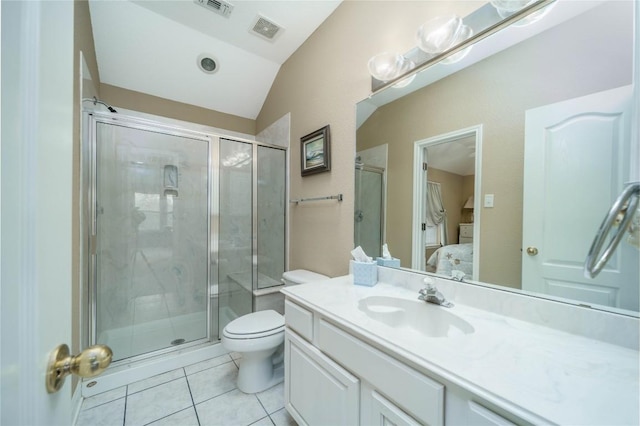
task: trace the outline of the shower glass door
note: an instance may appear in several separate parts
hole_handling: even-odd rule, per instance
[[[253,144],[224,139],[220,139],[219,150],[219,202],[218,271],[219,329],[220,333],[229,322],[242,315],[252,312],[253,267]]]
[[[281,278],[285,268],[285,214],[286,154],[284,150],[262,146],[257,146],[257,223],[257,263],[258,271],[257,288],[261,289],[281,285]]]
[[[355,169],[355,195],[354,236],[355,246],[361,246],[367,255],[375,258],[381,255],[383,240],[384,214],[384,170],[369,166],[362,166]]]
[[[114,350],[114,360],[120,360],[208,338],[209,283],[209,140],[101,122],[96,122],[94,173],[95,202],[93,283],[95,304],[93,337],[94,343],[107,344]]]

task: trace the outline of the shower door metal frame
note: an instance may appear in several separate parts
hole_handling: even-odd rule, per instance
[[[288,205],[287,200],[289,191],[288,158],[288,149],[282,146],[233,136],[220,135],[214,138],[214,155],[217,159],[213,166],[215,170],[214,177],[214,182],[219,186],[220,178],[220,160],[219,156],[220,140],[223,139],[232,142],[252,144],[252,176],[251,180],[252,194],[252,236],[251,241],[252,247],[252,312],[255,312],[255,297],[253,297],[253,291],[258,290],[258,187],[258,146],[266,147],[282,151],[285,157],[284,184],[284,211],[283,215],[284,231],[284,263],[283,267],[286,272],[288,268],[288,228],[287,224],[288,216]],[[214,199],[215,209],[214,207],[215,224],[212,222],[212,229],[215,229],[215,234],[211,238],[216,240],[216,249],[214,259],[218,259],[219,253],[217,243],[219,239],[220,220],[219,197],[219,187],[215,186],[218,191],[217,195]],[[218,282],[217,267],[216,268],[215,281]]]
[[[180,126],[168,125],[155,121],[118,114],[97,112],[85,110],[87,128],[82,143],[80,163],[81,189],[81,245],[81,288],[86,291],[86,296],[82,297],[87,303],[88,309],[83,312],[88,325],[88,330],[82,332],[84,341],[83,346],[96,344],[97,334],[97,265],[96,261],[97,229],[97,200],[96,196],[97,172],[97,123],[111,124],[133,129],[158,133],[197,140],[207,143],[207,187],[207,217],[212,218],[212,199],[216,199],[212,162],[212,155],[216,155],[212,147],[215,138],[213,134],[189,129]],[[114,362],[114,365],[127,363],[199,345],[211,341],[211,299],[210,295],[212,280],[211,268],[212,258],[212,246],[210,237],[207,241],[207,320],[205,337],[191,342],[137,355]],[[207,234],[212,235],[212,220],[207,221]]]

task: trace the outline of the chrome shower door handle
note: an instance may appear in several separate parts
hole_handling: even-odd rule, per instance
[[[585,262],[584,273],[587,278],[595,278],[604,267],[611,257],[616,248],[632,221],[633,217],[637,210],[640,198],[640,182],[632,182],[625,187],[622,192],[615,201],[600,227],[589,251]],[[604,251],[600,253],[605,240],[618,217],[626,207],[626,211],[623,215],[616,233],[610,240]]]

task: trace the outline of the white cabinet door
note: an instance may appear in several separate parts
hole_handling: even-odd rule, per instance
[[[366,397],[371,398],[370,402],[371,406],[371,416],[369,424],[378,426],[418,426],[422,425],[406,413],[392,402],[374,390],[367,395],[363,395],[363,399]]]
[[[285,406],[289,412],[299,425],[359,425],[359,395],[360,391],[359,380],[287,328],[285,335]]]

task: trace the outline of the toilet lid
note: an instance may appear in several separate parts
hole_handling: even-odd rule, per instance
[[[283,278],[293,283],[299,283],[297,284],[308,283],[314,281],[330,279],[328,278],[330,277],[310,271],[302,269],[297,270],[288,271],[283,273]]]
[[[284,327],[284,317],[276,311],[270,310],[264,310],[244,315],[232,321],[225,327],[225,331],[227,334],[238,335],[252,335],[265,333],[271,331],[278,332]]]

